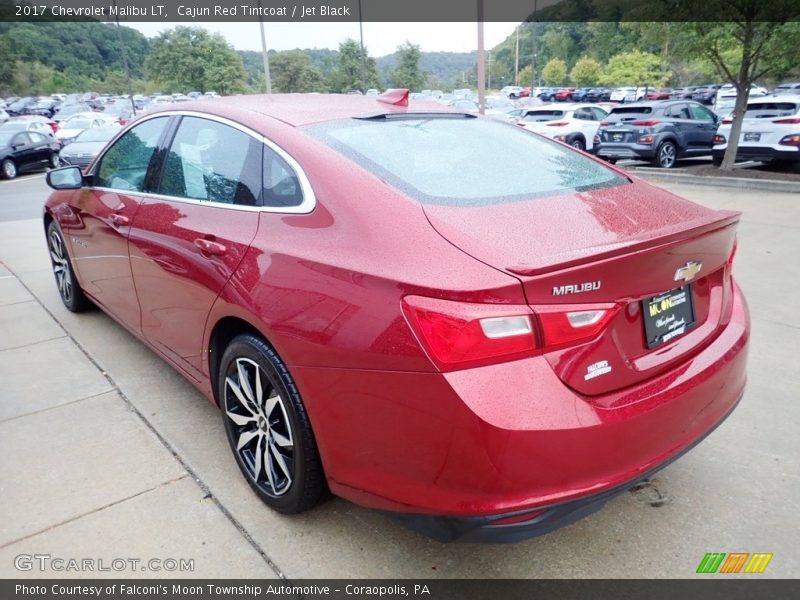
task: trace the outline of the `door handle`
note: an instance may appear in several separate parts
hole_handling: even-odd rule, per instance
[[[226,246],[218,242],[202,238],[198,238],[194,240],[194,245],[201,250],[201,252],[211,255],[215,255],[220,256],[225,254],[227,250]]]
[[[119,214],[115,213],[110,214],[110,219],[115,225],[122,226],[128,225],[130,222],[130,218],[124,215]]]

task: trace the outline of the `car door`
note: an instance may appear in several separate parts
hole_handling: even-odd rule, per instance
[[[164,158],[156,193],[145,198],[135,218],[130,235],[131,266],[141,308],[142,332],[146,339],[191,376],[202,378],[204,326],[212,305],[242,260],[258,228],[258,208],[262,198],[262,165],[263,141],[259,136],[225,120],[184,115],[176,126]]]
[[[692,143],[695,150],[710,152],[713,146],[713,142],[718,126],[718,120],[714,113],[704,106],[697,104],[691,104],[690,109],[693,119],[694,125],[693,130],[694,130]]]
[[[12,138],[11,143],[12,157],[19,171],[30,169],[36,162],[35,154],[30,137],[27,132],[19,132]]]
[[[28,135],[31,141],[31,154],[33,161],[39,165],[48,164],[50,157],[53,152],[50,146],[49,140],[46,136],[39,132],[29,131]]]
[[[672,124],[672,129],[677,140],[678,150],[681,153],[690,147],[692,140],[692,130],[691,117],[687,103],[677,103],[666,107],[664,115]]]
[[[150,173],[156,163],[157,149],[171,119],[165,116],[143,121],[126,132],[103,153],[90,174],[90,187],[84,189],[73,207],[78,213],[74,220],[82,225],[65,233],[75,258],[74,264],[83,289],[116,318],[134,331],[140,331],[140,311],[131,271],[128,249],[128,238],[130,227],[142,200],[144,192],[148,190]]]

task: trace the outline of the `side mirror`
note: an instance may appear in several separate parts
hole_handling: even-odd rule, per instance
[[[83,182],[83,175],[79,167],[75,166],[67,166],[49,171],[46,176],[47,185],[56,190],[81,189]]]

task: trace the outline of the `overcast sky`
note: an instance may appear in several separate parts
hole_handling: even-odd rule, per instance
[[[441,51],[466,52],[477,50],[477,25],[473,23],[382,23],[368,22],[363,24],[364,32],[364,42],[371,56],[377,57],[392,53],[401,44],[407,40],[420,46],[423,51]],[[325,48],[338,49],[339,43],[348,38],[359,39],[359,23],[278,23],[272,22],[265,25],[268,49],[285,50],[300,48]],[[247,23],[191,23],[223,35],[236,50],[261,50],[258,22]],[[485,47],[489,49],[501,42],[514,31],[517,23],[486,22],[484,26],[485,36]],[[154,23],[125,23],[150,38],[162,31],[183,23]]]

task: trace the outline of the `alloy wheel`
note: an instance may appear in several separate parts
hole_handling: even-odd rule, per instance
[[[62,298],[65,303],[70,303],[73,295],[73,284],[67,256],[62,240],[57,231],[53,230],[50,231],[49,237],[50,255],[54,274],[59,292]]]
[[[294,437],[283,399],[267,378],[257,363],[247,358],[240,357],[235,359],[225,380],[225,413],[234,425],[235,448],[250,479],[261,490],[270,496],[277,497],[284,495],[292,486],[294,469]]]
[[[52,153],[51,156],[50,160],[50,164],[53,169],[55,169],[59,167],[61,163],[59,154],[57,153]]]
[[[674,165],[676,157],[676,151],[675,147],[672,143],[666,142],[659,148],[658,159],[659,165],[664,168],[670,168]]]
[[[17,174],[17,170],[16,166],[14,162],[10,160],[5,160],[2,165],[3,174],[7,179],[11,179],[15,178]]]

